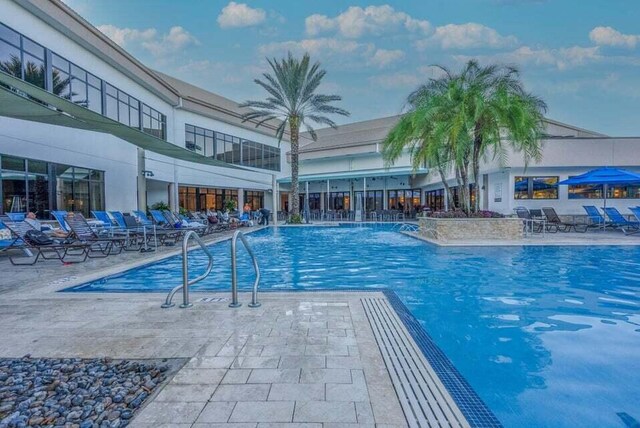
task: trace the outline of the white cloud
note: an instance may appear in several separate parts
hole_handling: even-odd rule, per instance
[[[373,76],[369,78],[369,82],[374,85],[387,89],[401,89],[414,88],[420,85],[422,81],[420,77],[417,74],[404,72],[396,72],[398,73],[385,74]]]
[[[576,46],[564,48],[552,49],[535,49],[528,46],[522,46],[512,51],[493,55],[477,56],[458,55],[453,58],[460,62],[465,62],[471,59],[475,58],[485,62],[493,62],[510,63],[522,65],[548,66],[563,70],[603,60],[598,47],[584,47]]]
[[[386,67],[390,65],[398,62],[403,59],[405,55],[404,51],[400,50],[395,50],[377,49],[369,60],[369,64],[382,68]]]
[[[266,20],[266,12],[262,9],[249,7],[247,4],[231,1],[228,5],[223,8],[220,14],[217,18],[217,22],[221,28],[233,28],[254,26],[260,24]]]
[[[433,35],[426,39],[421,40],[416,43],[416,48],[420,50],[424,50],[431,46],[438,46],[444,49],[490,48],[502,48],[512,46],[518,42],[516,36],[503,36],[494,29],[477,23],[466,23],[464,24],[449,24],[437,27]]]
[[[350,7],[344,12],[332,18],[325,15],[315,14],[306,18],[305,23],[307,35],[313,36],[332,31],[337,31],[341,36],[349,38],[358,38],[367,34],[378,34],[405,29],[412,32],[428,33],[431,27],[428,21],[416,19],[405,13],[397,11],[389,5],[369,6],[365,8],[354,6]]]
[[[137,42],[151,40],[157,36],[157,30],[153,28],[142,30],[127,28],[120,28],[110,24],[102,25],[97,27],[100,31],[120,46],[125,47],[133,42]]]
[[[199,44],[199,41],[182,27],[178,26],[171,27],[168,33],[164,34],[159,34],[158,30],[154,28],[145,29],[143,30],[127,28],[120,28],[109,24],[96,27],[102,32],[116,43],[125,48],[133,48],[140,47],[146,50],[155,56],[162,56],[175,53],[189,46]]]
[[[328,57],[337,54],[363,54],[373,50],[373,46],[368,44],[364,44],[353,41],[348,41],[332,38],[319,38],[315,39],[305,39],[298,41],[275,42],[260,46],[259,51],[261,55],[270,55],[283,56],[289,51],[295,54],[302,54],[307,52],[312,56]]]
[[[589,34],[590,40],[599,46],[621,46],[633,49],[640,41],[640,35],[636,35],[624,34],[611,27],[598,26],[594,28]]]

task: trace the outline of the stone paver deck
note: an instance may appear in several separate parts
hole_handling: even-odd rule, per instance
[[[3,293],[0,303],[0,357],[19,357],[27,354],[36,357],[183,358],[184,366],[137,415],[130,427],[186,426],[203,427],[225,424],[236,427],[319,426],[383,425],[406,426],[406,420],[360,300],[362,293],[266,293],[261,295],[262,307],[230,309],[225,301],[198,302],[203,297],[227,297],[226,293],[193,293],[194,307],[187,309],[160,309],[164,294],[154,293],[124,294],[56,293],[52,290],[61,286],[55,285]],[[250,297],[241,293],[241,301],[248,302]],[[384,297],[379,292],[365,295]]]

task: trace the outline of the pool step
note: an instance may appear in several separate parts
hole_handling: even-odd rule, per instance
[[[402,407],[409,427],[466,427],[470,426],[462,413],[407,331],[395,312],[384,298],[361,298],[362,303]]]

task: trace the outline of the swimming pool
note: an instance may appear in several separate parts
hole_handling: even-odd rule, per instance
[[[386,288],[393,290],[503,424],[508,427],[539,426],[625,427],[640,419],[640,247],[436,247],[398,233],[392,226],[372,227],[324,227],[267,229],[247,236],[260,261],[262,276],[261,289],[295,290]],[[181,261],[178,256],[167,260],[75,288],[74,291],[166,291],[180,283]],[[208,279],[194,286],[194,290],[230,290],[229,241],[211,246],[216,261],[214,270]],[[248,255],[240,249],[239,260],[239,283],[248,289],[252,283],[253,272]],[[194,275],[205,263],[204,253],[196,250],[190,258]],[[158,294],[159,305],[165,294]]]

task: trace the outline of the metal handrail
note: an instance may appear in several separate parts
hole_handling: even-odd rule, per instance
[[[257,300],[258,287],[260,279],[260,270],[257,261],[257,259],[244,235],[241,231],[236,231],[233,236],[231,242],[231,258],[232,280],[232,301],[228,306],[234,308],[242,306],[238,301],[237,276],[237,239],[240,238],[245,248],[251,257],[256,275],[256,279],[255,279],[252,292],[252,301],[248,306],[252,308],[262,306]]]
[[[194,284],[206,278],[211,272],[213,265],[213,257],[211,253],[204,243],[195,231],[191,230],[184,235],[182,247],[182,262],[183,284],[177,286],[170,291],[162,307],[163,308],[173,307],[172,299],[181,288],[183,292],[183,303],[179,306],[182,308],[187,308],[193,306],[189,301],[189,287]],[[190,238],[193,238],[200,246],[208,257],[209,261],[205,272],[201,275],[189,281],[188,262],[188,244]]]

